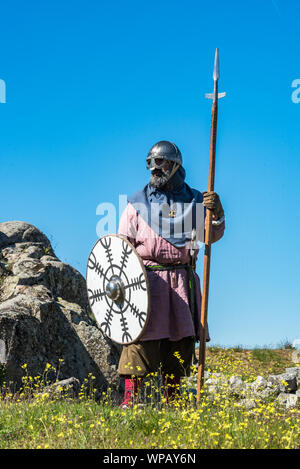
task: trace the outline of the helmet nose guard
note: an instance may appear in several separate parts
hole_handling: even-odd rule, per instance
[[[177,146],[173,143],[168,141],[160,141],[153,145],[148,154],[146,159],[147,161],[147,166],[149,170],[153,167],[160,167],[154,164],[155,159],[162,159],[174,162],[178,165],[182,165],[182,156],[180,151]]]

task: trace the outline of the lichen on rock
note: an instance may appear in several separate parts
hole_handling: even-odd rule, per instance
[[[57,258],[47,237],[33,225],[18,221],[0,223],[0,338],[2,346],[2,355],[5,359],[6,380],[11,382],[17,389],[20,385],[23,374],[22,365],[26,362],[28,373],[32,376],[41,375],[47,362],[58,367],[59,360],[63,360],[60,369],[59,379],[77,378],[81,383],[90,373],[95,376],[94,385],[100,392],[109,387],[117,394],[122,386],[116,370],[121,348],[105,337],[93,319],[88,303],[85,279],[77,270]]]

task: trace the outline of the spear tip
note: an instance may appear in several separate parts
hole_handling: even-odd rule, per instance
[[[219,50],[220,49],[216,48],[215,55],[214,69],[213,76],[214,81],[217,81],[219,78]]]

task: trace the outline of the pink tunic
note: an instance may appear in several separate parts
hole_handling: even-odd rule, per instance
[[[150,302],[151,310],[148,324],[140,340],[156,340],[166,338],[172,341],[177,341],[185,337],[196,335],[190,310],[189,303],[188,273],[185,268],[172,271],[147,271],[150,289]],[[176,263],[186,264],[190,262],[189,250],[185,247],[177,248],[153,231],[129,202],[121,217],[118,233],[126,237],[133,245],[142,259],[145,265],[170,264]],[[196,285],[196,310],[198,314],[198,323],[200,326],[201,302],[201,290],[199,277],[196,273],[195,277]],[[223,235],[225,227],[225,222],[217,226],[213,226],[213,242],[219,240]],[[206,340],[210,340],[208,332]],[[196,334],[199,335],[199,329]]]

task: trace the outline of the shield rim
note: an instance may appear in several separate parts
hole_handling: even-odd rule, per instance
[[[104,332],[101,327],[97,322],[96,317],[90,304],[88,290],[87,280],[88,264],[87,260],[85,283],[86,283],[86,289],[89,307],[92,313],[98,328],[99,328],[104,336],[113,342],[122,345],[129,345],[137,342],[144,332],[147,326],[149,321],[150,311],[150,296],[149,281],[146,269],[142,260],[140,256],[134,246],[128,240],[124,235],[116,234],[108,234],[99,238],[94,244],[89,254],[88,258],[89,260],[90,255],[93,251],[98,242],[102,239],[106,237],[116,237],[121,239],[125,241],[133,250],[137,257],[143,272],[146,280],[147,304],[146,320],[144,325],[140,333],[133,341],[124,343],[116,341],[106,334]]]

